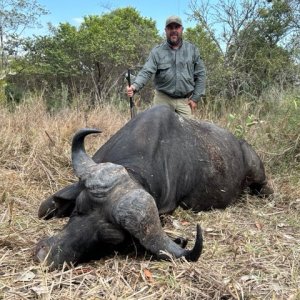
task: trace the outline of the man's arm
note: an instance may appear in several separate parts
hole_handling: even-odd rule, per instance
[[[194,73],[194,79],[195,85],[192,97],[191,98],[192,101],[197,102],[199,101],[202,95],[205,95],[205,86],[206,72],[204,64],[199,52],[198,49],[195,49],[195,54]]]
[[[157,70],[157,64],[152,50],[150,53],[148,58],[142,69],[139,72],[135,78],[133,83],[129,86],[126,87],[128,96],[131,97],[135,94],[134,93],[142,89],[148,81],[149,81],[153,74],[155,74]]]
[[[156,73],[157,69],[157,64],[153,50],[152,50],[146,62],[143,67],[139,72],[136,77],[132,85],[135,91],[138,91],[142,89],[150,79],[152,76],[152,75]]]

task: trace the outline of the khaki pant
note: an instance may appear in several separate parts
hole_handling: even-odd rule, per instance
[[[191,107],[188,104],[188,98],[181,98],[175,99],[157,90],[155,90],[154,100],[154,105],[161,104],[165,104],[167,105],[177,113],[185,117],[189,118],[193,118]]]

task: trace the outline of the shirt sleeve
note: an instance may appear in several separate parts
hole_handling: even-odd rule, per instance
[[[205,94],[206,72],[204,64],[199,51],[196,47],[195,52],[194,72],[194,82],[195,84],[193,94],[191,98],[195,101],[198,102],[201,98],[202,95],[206,95]]]
[[[157,63],[155,57],[153,49],[150,53],[148,58],[142,69],[140,70],[135,79],[133,83],[133,87],[134,86],[136,91],[137,91],[141,90],[150,79],[152,76],[152,75],[156,73],[157,69]]]

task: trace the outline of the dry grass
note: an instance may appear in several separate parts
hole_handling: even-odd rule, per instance
[[[37,219],[37,210],[40,202],[65,184],[76,180],[70,166],[70,143],[73,133],[78,129],[86,126],[101,128],[104,132],[98,137],[89,137],[88,150],[91,153],[111,135],[126,122],[128,117],[111,108],[98,109],[88,113],[72,110],[66,110],[54,116],[48,116],[41,101],[34,104],[23,104],[15,113],[10,113],[4,108],[0,109],[1,126],[0,133],[0,299],[224,299],[300,299],[300,191],[299,182],[292,171],[288,174],[270,174],[275,192],[269,200],[246,196],[237,204],[223,211],[216,211],[194,214],[180,209],[172,216],[165,217],[165,230],[172,236],[180,235],[189,237],[192,245],[195,232],[195,225],[198,221],[204,230],[205,246],[203,255],[197,263],[189,263],[183,260],[177,260],[169,262],[157,261],[149,256],[138,256],[134,253],[128,256],[116,255],[71,269],[49,272],[41,265],[32,260],[32,250],[38,240],[45,235],[50,235],[61,228],[66,220],[53,220],[46,222]],[[271,163],[266,168],[271,167],[272,157],[262,145],[259,152]]]

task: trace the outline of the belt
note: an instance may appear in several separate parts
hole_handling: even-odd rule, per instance
[[[162,92],[163,93],[170,97],[174,99],[189,98],[191,95],[192,97],[193,92],[190,92],[185,95],[181,96],[178,96],[172,95]]]

